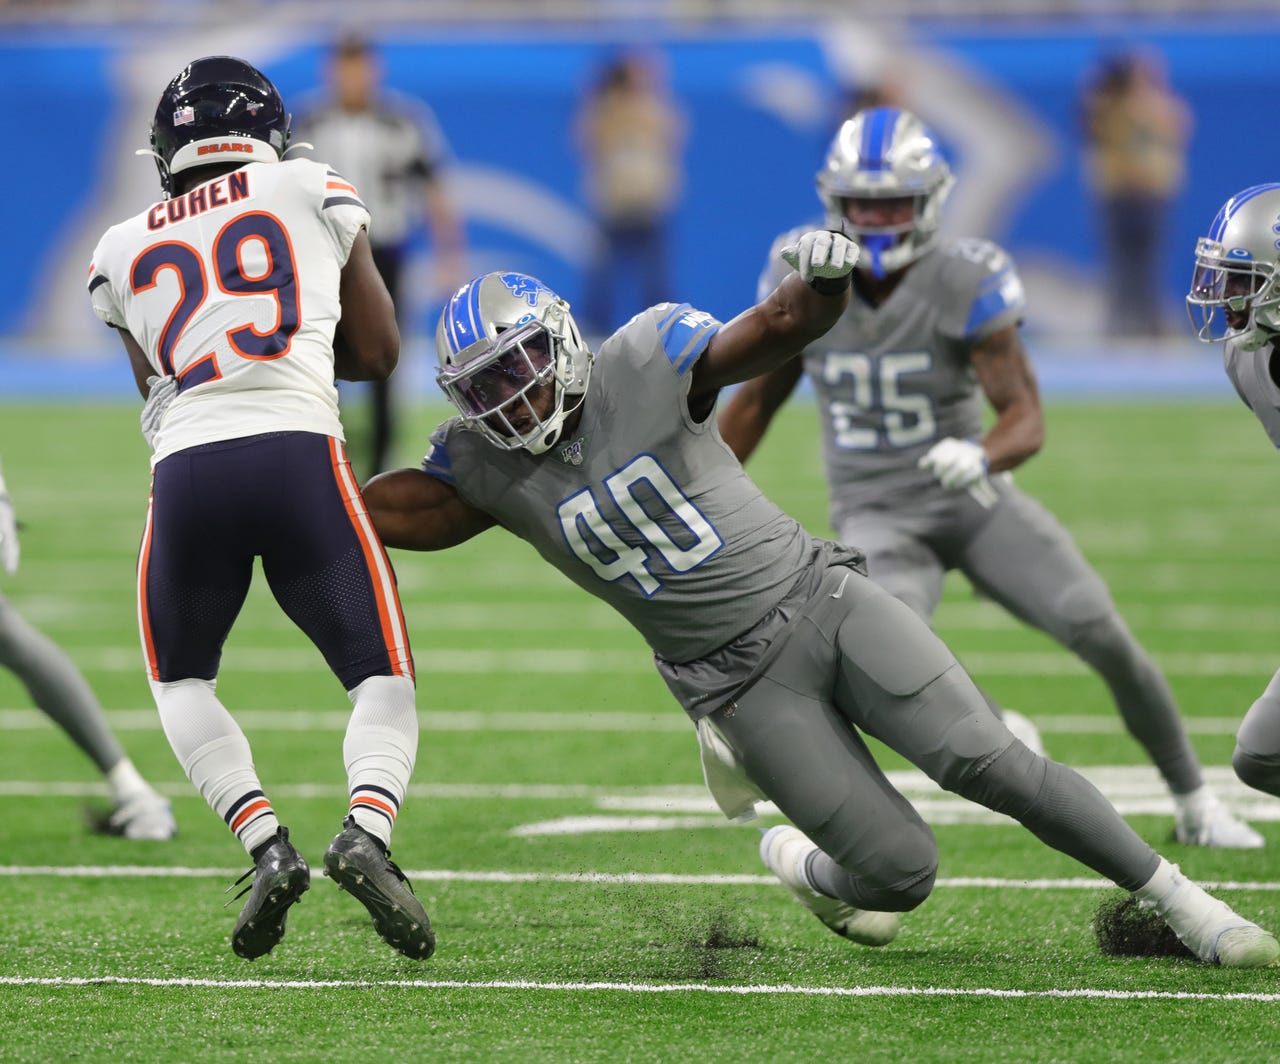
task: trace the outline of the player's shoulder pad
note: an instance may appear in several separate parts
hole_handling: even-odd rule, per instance
[[[658,344],[667,362],[681,376],[691,369],[714,335],[723,326],[719,319],[686,303],[664,303],[653,306],[639,315],[620,331],[626,331],[642,317],[656,331]]]
[[[940,268],[937,280],[945,299],[964,310],[962,334],[969,337],[977,334],[998,321],[1015,321],[1021,317],[1026,305],[1025,291],[1013,260],[1007,251],[992,241],[981,238],[960,238],[943,241],[938,250]]]

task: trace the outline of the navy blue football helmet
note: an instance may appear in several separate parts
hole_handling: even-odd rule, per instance
[[[193,61],[169,82],[161,95],[151,127],[150,140],[166,198],[173,193],[173,176],[189,168],[227,162],[278,161],[289,147],[290,119],[279,92],[269,79],[246,61],[230,56],[210,56]]]

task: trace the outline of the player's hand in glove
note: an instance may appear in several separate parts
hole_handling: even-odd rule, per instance
[[[153,375],[146,380],[150,390],[140,416],[140,429],[148,445],[154,450],[155,440],[165,412],[177,393],[178,382],[175,376],[166,376],[162,377]]]
[[[974,441],[949,437],[938,441],[918,462],[918,467],[931,473],[943,487],[950,489],[968,489],[984,478],[988,471],[988,457],[982,446]]]
[[[18,568],[20,555],[15,511],[10,497],[4,484],[3,477],[0,475],[0,564],[9,575],[15,574]]]
[[[808,283],[817,279],[831,279],[842,278],[852,273],[860,251],[859,246],[841,233],[828,230],[815,230],[803,234],[796,244],[785,246],[780,252],[782,258]]]

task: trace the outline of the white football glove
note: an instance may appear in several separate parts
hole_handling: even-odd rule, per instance
[[[3,478],[0,476],[0,564],[9,575],[15,574],[18,568],[20,554],[15,511],[10,497],[5,488]]]
[[[146,380],[150,390],[140,416],[140,428],[148,446],[154,449],[155,439],[167,408],[177,394],[178,380],[173,376],[162,377],[153,375]]]
[[[974,441],[950,437],[939,440],[918,462],[918,467],[931,473],[943,487],[950,489],[968,489],[983,479],[988,473],[988,457],[982,446]]]
[[[856,263],[860,250],[857,244],[841,233],[828,230],[816,230],[804,233],[796,244],[785,246],[780,252],[781,257],[807,282],[820,278],[839,278],[851,273]]]

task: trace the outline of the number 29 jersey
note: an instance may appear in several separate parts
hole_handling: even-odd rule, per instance
[[[272,163],[252,163],[150,207],[107,231],[95,250],[87,281],[95,312],[106,324],[127,330],[140,345],[157,374],[177,377],[180,390],[163,418],[151,464],[170,454],[197,445],[276,431],[307,431],[342,439],[334,374],[333,337],[340,314],[340,276],[358,231],[369,224],[369,214],[354,188],[321,162],[301,159]]]

